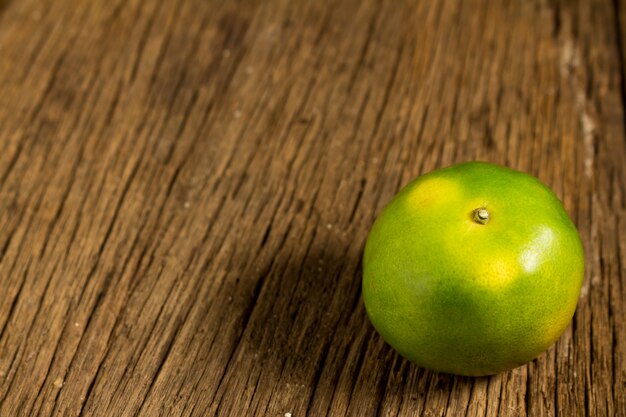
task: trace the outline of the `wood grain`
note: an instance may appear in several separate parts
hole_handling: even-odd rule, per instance
[[[376,1],[372,0],[316,1],[1,0],[0,5],[0,381],[0,416],[19,416],[313,416],[626,416],[626,197],[625,74],[626,5],[618,1]],[[585,282],[574,321],[558,342],[530,364],[489,378],[465,378],[425,371],[403,360],[379,338],[367,319],[360,296],[360,258],[369,227],[385,203],[414,176],[457,161],[486,159],[534,174],[556,191],[581,232],[587,260]]]

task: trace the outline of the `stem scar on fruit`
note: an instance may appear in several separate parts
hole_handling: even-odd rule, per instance
[[[480,208],[476,208],[473,212],[473,219],[478,223],[483,224],[483,225],[488,223],[490,217],[489,213],[485,207],[478,207]]]

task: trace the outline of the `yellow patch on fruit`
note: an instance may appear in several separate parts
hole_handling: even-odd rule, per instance
[[[516,279],[520,272],[520,268],[515,259],[505,253],[503,253],[498,256],[490,256],[489,258],[481,259],[476,263],[477,275],[477,282],[495,291],[499,291],[511,284]]]
[[[423,181],[409,194],[407,201],[412,209],[427,208],[437,205],[457,200],[463,195],[460,187],[457,182],[442,178],[430,178]]]

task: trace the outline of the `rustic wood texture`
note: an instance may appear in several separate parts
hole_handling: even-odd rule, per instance
[[[618,1],[320,1],[0,0],[0,416],[14,416],[318,416],[626,416],[626,187],[625,86],[626,4]],[[360,294],[360,258],[369,227],[385,203],[414,176],[451,163],[475,159],[488,160],[532,173],[556,190],[581,232],[587,261],[585,282],[573,323],[554,346],[526,366],[488,378],[464,378],[424,371],[402,359],[380,339],[367,320]]]

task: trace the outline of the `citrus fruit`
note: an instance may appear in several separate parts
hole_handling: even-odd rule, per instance
[[[420,366],[442,372],[473,376],[493,374],[519,366],[533,359],[556,341],[567,327],[575,311],[583,279],[584,255],[578,232],[555,194],[533,176],[485,162],[467,162],[431,172],[416,179],[403,188],[382,211],[373,225],[367,240],[363,261],[363,298],[369,318],[383,339],[403,356]]]

